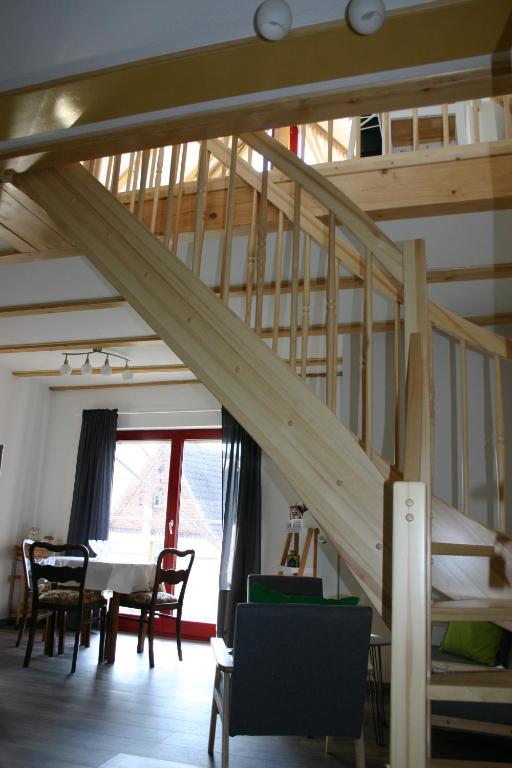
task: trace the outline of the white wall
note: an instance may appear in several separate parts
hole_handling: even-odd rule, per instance
[[[38,494],[42,470],[44,448],[46,440],[49,404],[49,390],[34,381],[15,379],[10,371],[0,368],[0,444],[4,446],[0,474],[0,618],[7,615],[9,580],[15,545],[37,521]]]

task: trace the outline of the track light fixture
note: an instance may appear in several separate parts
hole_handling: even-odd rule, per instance
[[[85,352],[70,352],[62,353],[64,356],[64,361],[60,369],[60,374],[65,375],[72,373],[72,368],[68,361],[68,357],[73,356],[85,356],[85,360],[79,370],[82,375],[90,375],[96,373],[90,361],[90,356],[94,354],[101,354],[105,356],[103,363],[100,369],[100,373],[105,376],[112,376],[113,370],[110,361],[111,356],[125,361],[125,365],[122,371],[122,379],[129,380],[133,378],[133,372],[129,365],[129,359],[122,355],[111,352],[106,352],[100,348],[94,348]]]

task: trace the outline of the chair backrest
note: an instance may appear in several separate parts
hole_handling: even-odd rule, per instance
[[[23,573],[24,586],[25,590],[30,592],[32,588],[31,577],[31,570],[29,554],[29,549],[34,540],[27,538],[22,541],[20,551]],[[48,554],[48,548],[47,546],[48,542],[38,542],[38,547],[35,551],[35,555],[36,559],[45,558]]]
[[[319,597],[323,597],[323,583],[321,578],[316,577],[294,576],[285,576],[261,574],[249,574],[247,581],[247,601],[251,603],[251,585],[257,584],[267,589],[289,595],[302,595]]]
[[[371,608],[363,606],[331,606],[298,604],[286,605],[246,603],[237,606],[234,641],[234,669],[232,675],[230,703],[230,734],[281,735],[349,736],[355,738],[360,736],[363,717],[371,626]]]
[[[30,569],[34,599],[36,599],[38,594],[37,588],[39,580],[59,584],[65,584],[72,582],[77,585],[80,592],[79,603],[82,601],[89,558],[89,553],[87,547],[81,544],[55,544],[44,542],[32,542],[29,547],[29,553]],[[42,563],[37,560],[38,549],[43,548],[51,555],[65,552],[65,557],[77,557],[76,561],[71,565],[63,565]]]
[[[195,551],[191,549],[182,551],[174,548],[165,548],[159,553],[157,561],[154,586],[153,591],[152,602],[156,602],[156,596],[162,583],[168,585],[175,586],[179,586],[178,594],[173,595],[177,598],[178,606],[182,606],[185,592],[191,570],[195,556]],[[164,567],[169,558],[173,564],[172,567]]]

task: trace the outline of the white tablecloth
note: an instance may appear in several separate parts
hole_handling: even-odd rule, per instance
[[[152,590],[155,574],[156,563],[127,563],[113,562],[91,558],[89,561],[85,586],[92,590],[109,590],[127,594],[136,591]],[[82,558],[54,556],[45,559],[43,563],[61,566],[75,566]]]

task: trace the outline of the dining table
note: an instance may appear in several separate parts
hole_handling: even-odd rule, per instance
[[[107,591],[112,592],[109,605],[105,656],[105,661],[111,664],[115,662],[116,646],[119,618],[119,608],[121,595],[141,591],[151,591],[153,587],[156,567],[156,562],[139,562],[126,561],[109,557],[90,557],[88,565],[85,583],[86,589],[103,592]],[[52,556],[40,561],[45,564],[71,567],[82,562],[82,557]]]

